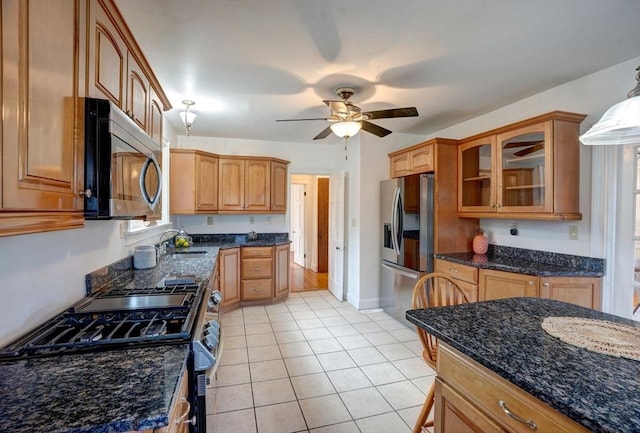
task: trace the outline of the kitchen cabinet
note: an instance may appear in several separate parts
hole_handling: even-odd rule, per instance
[[[271,211],[285,213],[287,208],[288,172],[288,163],[279,161],[275,161],[271,160],[271,203],[270,207]]]
[[[219,278],[220,289],[223,299],[221,306],[223,310],[227,310],[233,308],[239,304],[240,298],[240,248],[231,248],[229,249],[220,249],[218,255],[218,268],[220,273]]]
[[[442,273],[454,279],[456,283],[464,292],[470,302],[504,298],[526,296],[552,299],[599,310],[601,306],[601,277],[555,277],[530,275],[513,272],[508,272],[491,269],[479,269],[473,266],[465,265],[441,259],[434,259],[434,272]]]
[[[434,253],[446,253],[469,250],[471,240],[475,234],[478,226],[478,221],[473,218],[462,218],[457,213],[458,188],[457,175],[457,160],[459,141],[442,138],[435,138],[389,154],[391,177],[404,177],[408,187],[418,191],[418,185],[412,184],[412,177],[407,175],[430,171],[434,172]],[[419,198],[405,202],[405,211],[411,213],[419,211]],[[410,162],[402,163],[403,158]],[[414,179],[419,180],[417,175]]]
[[[219,159],[217,155],[194,150],[178,149],[171,149],[170,178],[170,214],[196,214],[203,213],[208,214],[217,212],[218,207],[218,186],[219,178],[218,169]]]
[[[579,126],[585,115],[556,111],[464,139],[460,144],[458,159],[459,184],[458,191],[458,212],[460,216],[482,218],[507,218],[561,220],[581,220],[579,209]]]
[[[122,110],[156,142],[162,145],[162,112],[172,108],[156,77],[116,6],[112,0],[90,0],[89,4],[88,59],[86,67],[86,94],[92,97],[109,99]]]
[[[390,174],[391,178],[403,177],[409,175],[429,172],[434,171],[434,143],[426,142],[389,154],[390,162]]]
[[[539,281],[540,297],[566,302],[597,310],[601,310],[601,278],[569,277],[540,277]]]
[[[154,430],[159,433],[188,433],[192,414],[190,405],[188,401],[188,384],[186,371],[184,372],[179,380],[176,390],[173,396],[168,419],[169,423],[168,426]]]
[[[250,157],[220,156],[219,163],[219,192],[218,213],[232,214],[237,213],[286,213],[287,164],[289,162],[266,157]],[[275,170],[272,177],[272,166]]]
[[[254,211],[271,211],[271,165],[269,160],[260,160],[248,159],[244,161],[245,167],[245,177],[244,181],[245,189],[245,195],[244,210],[249,212]]]
[[[539,293],[538,288],[538,277],[530,275],[486,269],[480,269],[479,274],[479,301],[515,297],[538,297]]]
[[[523,433],[533,431],[567,433],[587,433],[586,429],[541,401],[440,341],[438,359],[438,373],[435,390],[435,414],[434,433],[486,432],[504,432]]]
[[[274,272],[273,247],[241,247],[241,301],[249,301],[269,299],[273,297],[273,276]]]
[[[288,296],[290,288],[290,244],[283,244],[274,246],[275,268],[275,280],[274,282],[275,298],[280,298]]]
[[[82,112],[76,103],[80,90],[81,72],[79,66],[84,58],[78,47],[85,31],[84,23],[76,18],[81,14],[82,3],[76,0],[46,1],[3,0],[0,12],[1,19],[0,34],[2,49],[0,94],[3,114],[0,129],[0,182],[0,236],[78,228],[84,226],[83,199],[78,193],[82,188],[84,168],[83,153],[80,134]]]
[[[478,299],[478,268],[447,261],[440,259],[434,259],[434,272],[442,273],[453,279],[456,284],[463,292],[469,302],[476,302]]]

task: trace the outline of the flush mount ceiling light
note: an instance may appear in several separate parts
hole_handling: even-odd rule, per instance
[[[192,106],[196,103],[191,100],[183,100],[181,104],[185,105],[185,110],[179,113],[181,119],[185,126],[186,135],[189,136],[190,134],[190,129],[194,120],[196,117],[196,113],[190,111],[191,106]]]
[[[628,99],[618,103],[607,110],[599,121],[590,128],[586,133],[579,137],[580,141],[585,145],[617,145],[640,144],[640,67],[638,67],[636,76],[637,86],[628,93]]]
[[[331,130],[338,136],[346,139],[352,137],[358,133],[362,126],[360,122],[349,121],[340,122],[334,123],[330,125]]]

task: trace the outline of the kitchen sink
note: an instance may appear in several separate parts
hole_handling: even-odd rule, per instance
[[[195,254],[204,255],[208,254],[208,251],[204,250],[177,250],[173,251],[173,254],[181,254],[186,255]]]

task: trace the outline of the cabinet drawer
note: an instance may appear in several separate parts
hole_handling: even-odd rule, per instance
[[[270,299],[272,296],[272,279],[258,279],[252,280],[242,281],[241,286],[241,300],[247,300]]]
[[[272,257],[272,247],[243,247],[241,250],[241,258],[248,258],[261,257],[268,258]]]
[[[446,274],[453,278],[469,282],[474,284],[478,284],[478,269],[474,267],[460,264],[444,260],[436,259],[434,266],[434,271]]]
[[[273,274],[273,262],[272,258],[265,258],[249,259],[243,258],[241,261],[241,279],[272,278]]]
[[[580,433],[588,431],[584,428],[539,400],[494,373],[465,357],[442,342],[439,346],[438,361],[438,374],[441,380],[456,390],[473,404],[510,431],[516,433],[530,433],[534,430],[526,423],[515,419],[507,414],[500,404],[501,401],[512,414],[526,420],[532,421],[537,427],[534,431],[545,432]]]

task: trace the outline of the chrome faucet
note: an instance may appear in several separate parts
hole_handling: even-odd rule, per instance
[[[169,233],[175,233],[175,235],[171,238],[176,238],[174,237],[182,233],[181,232],[181,231],[176,229],[168,229],[161,234],[159,241],[159,250],[160,254],[165,254],[166,252],[167,243],[169,242],[169,239],[163,241],[165,235]]]

